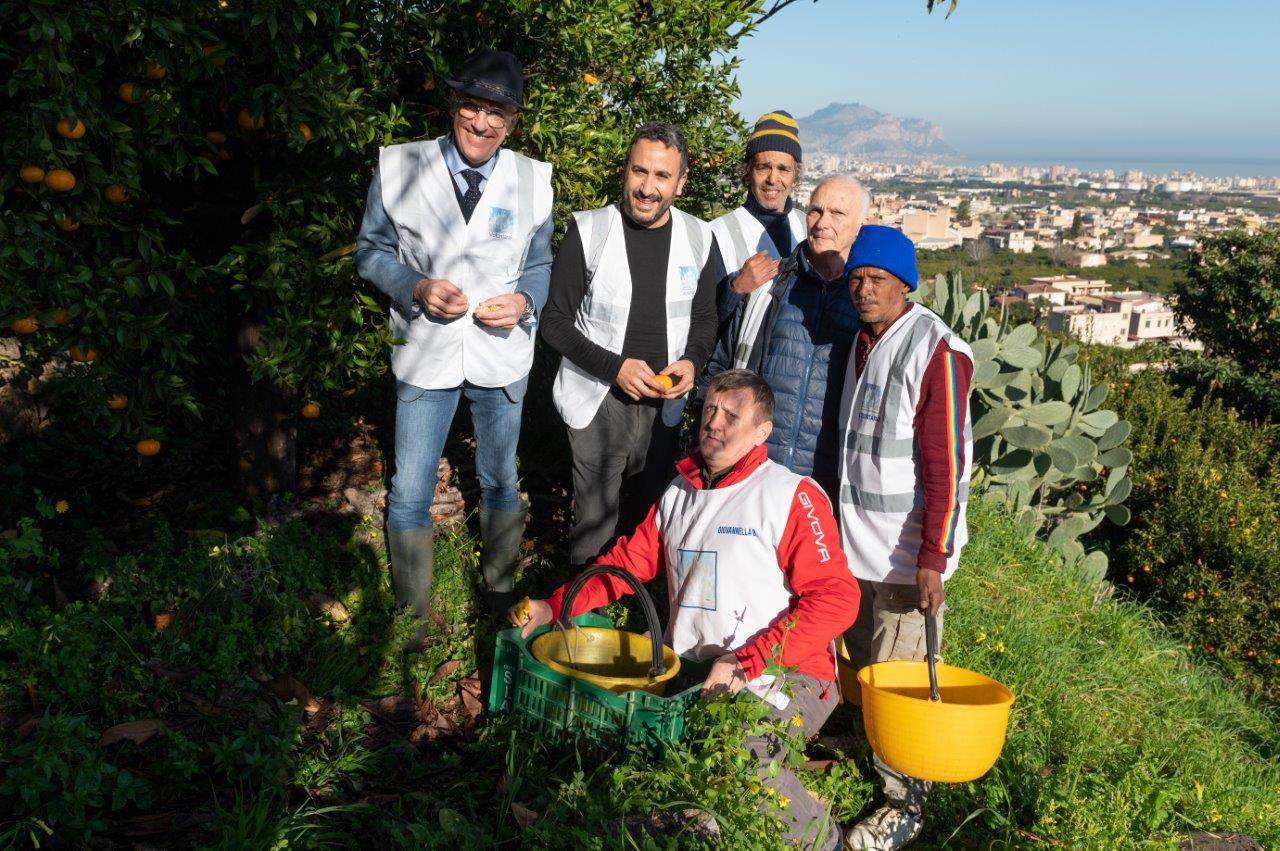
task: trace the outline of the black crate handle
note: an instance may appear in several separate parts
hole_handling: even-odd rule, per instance
[[[597,575],[606,574],[625,581],[632,589],[639,601],[648,626],[652,653],[652,664],[648,675],[655,679],[667,672],[663,657],[662,633],[655,606],[647,590],[634,576],[618,567],[611,565],[594,565],[581,573],[570,587],[563,600],[561,617],[559,623],[562,629],[567,629],[571,624],[570,614],[574,600],[586,582]]]

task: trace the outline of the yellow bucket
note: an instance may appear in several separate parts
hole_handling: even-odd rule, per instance
[[[993,766],[1003,747],[1013,694],[1005,685],[978,673],[940,663],[935,664],[940,701],[931,701],[928,665],[927,661],[891,661],[868,665],[858,672],[866,736],[876,754],[887,764],[910,777],[937,782],[964,782],[982,777]]]
[[[653,644],[647,636],[611,628],[574,626],[565,630],[555,629],[534,639],[529,649],[536,660],[561,674],[583,680],[618,694],[633,690],[642,690],[662,697],[668,683],[680,670],[680,660],[671,647],[662,645],[662,656],[666,669],[658,678],[650,676],[653,659]]]

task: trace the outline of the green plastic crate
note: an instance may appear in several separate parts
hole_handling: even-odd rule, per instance
[[[686,734],[685,712],[698,698],[700,683],[672,696],[662,697],[638,690],[618,694],[555,671],[536,660],[528,648],[533,639],[552,628],[546,625],[534,631],[526,641],[515,628],[498,633],[489,694],[489,712],[496,715],[518,714],[527,728],[554,741],[581,739],[603,754],[623,749],[659,752],[666,743],[682,741]],[[613,626],[607,618],[587,612],[574,620],[582,626]]]

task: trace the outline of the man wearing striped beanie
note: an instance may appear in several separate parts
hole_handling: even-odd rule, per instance
[[[761,115],[748,139],[739,175],[748,191],[743,205],[711,223],[728,277],[722,281],[717,294],[718,317],[722,322],[737,308],[742,300],[776,277],[779,259],[787,257],[806,236],[804,215],[794,207],[790,194],[800,169],[801,155],[798,124],[787,111],[777,110]]]

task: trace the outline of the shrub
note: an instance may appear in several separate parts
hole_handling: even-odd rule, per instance
[[[1194,653],[1216,658],[1224,669],[1272,701],[1280,697],[1280,609],[1274,593],[1280,582],[1280,432],[1274,426],[1249,424],[1218,400],[1196,408],[1191,396],[1176,391],[1169,377],[1150,369],[1119,385],[1114,404],[1135,426],[1130,443],[1134,456],[1134,490],[1129,502],[1135,518],[1127,536],[1116,544],[1113,577],[1153,601]]]

